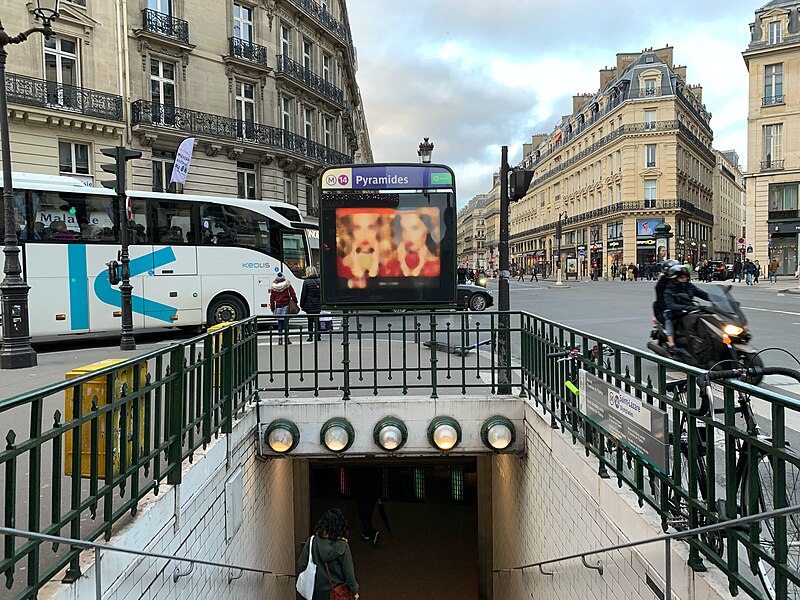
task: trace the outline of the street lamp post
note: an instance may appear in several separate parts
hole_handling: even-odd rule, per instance
[[[564,221],[567,217],[567,211],[559,212],[556,229],[556,233],[558,248],[557,280],[555,285],[559,286],[564,285],[562,279],[562,257],[561,252],[562,230],[562,218]]]
[[[428,137],[424,137],[424,141],[419,144],[418,153],[421,163],[426,164],[430,164],[432,152],[434,148],[434,144],[430,142]]]
[[[50,22],[59,17],[58,8],[59,0],[37,0],[37,5],[33,12],[36,19],[42,22],[42,27],[33,27],[13,37],[8,35],[0,22],[0,129],[2,158],[4,221],[4,278],[0,284],[0,292],[2,308],[3,337],[0,352],[0,369],[30,368],[37,365],[37,356],[31,345],[28,309],[28,295],[29,287],[23,277],[19,255],[20,251],[16,230],[14,203],[6,82],[7,45],[23,43],[31,34],[39,32],[49,39],[53,34]]]

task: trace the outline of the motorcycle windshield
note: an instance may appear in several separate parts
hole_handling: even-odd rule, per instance
[[[730,296],[729,288],[717,285],[705,287],[705,290],[709,297],[709,301],[721,312],[734,317],[738,316],[738,303]]]

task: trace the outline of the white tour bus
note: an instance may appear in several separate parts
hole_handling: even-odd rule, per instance
[[[299,296],[306,267],[310,264],[307,236],[298,209],[290,204],[219,197],[129,191],[132,217],[129,224],[133,317],[135,330],[174,326],[195,328],[250,316],[270,314],[268,289],[277,272],[283,272]],[[30,288],[29,297],[30,332],[35,337],[120,330],[121,300],[119,287],[110,285],[106,263],[117,259],[120,248],[118,200],[113,190],[89,187],[74,178],[17,173],[13,176],[17,226],[24,275]]]

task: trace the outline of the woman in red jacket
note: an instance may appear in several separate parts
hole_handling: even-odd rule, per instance
[[[279,272],[269,288],[270,300],[270,308],[273,314],[278,315],[284,315],[288,314],[290,299],[297,303],[297,297],[295,292],[291,285],[285,278],[282,272]],[[282,335],[286,318],[278,318],[278,333]],[[278,344],[283,345],[283,338],[279,337]],[[286,343],[291,344],[291,340],[287,338]],[[288,334],[288,323],[286,325]]]

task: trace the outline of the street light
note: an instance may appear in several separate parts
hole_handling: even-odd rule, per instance
[[[562,217],[565,221],[567,217],[567,211],[559,212],[556,228],[556,234],[558,246],[557,253],[558,251],[557,280],[555,285],[563,286],[562,277],[562,258],[561,251],[562,229]]]
[[[0,135],[2,139],[2,156],[4,223],[4,278],[0,284],[0,292],[2,307],[3,339],[0,351],[0,369],[29,368],[37,365],[36,353],[31,346],[28,309],[28,295],[29,287],[21,275],[20,249],[18,243],[14,204],[6,83],[7,45],[23,43],[34,32],[42,33],[48,39],[54,34],[50,23],[59,16],[59,0],[37,0],[33,15],[42,22],[42,27],[33,27],[12,37],[7,34],[0,22]]]
[[[418,155],[422,164],[430,164],[432,152],[434,148],[434,144],[430,142],[428,137],[425,137],[423,142],[419,144]]]
[[[665,260],[670,258],[670,251],[669,240],[674,236],[671,232],[671,227],[667,222],[662,222],[655,226],[656,247],[664,246],[666,250]]]

